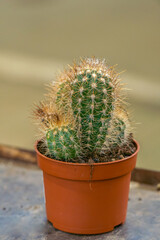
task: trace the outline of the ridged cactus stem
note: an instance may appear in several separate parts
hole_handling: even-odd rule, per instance
[[[36,108],[34,112],[34,115],[39,124],[43,134],[45,133],[45,139],[43,136],[44,142],[45,154],[57,159],[66,161],[79,158],[80,152],[80,147],[78,138],[76,132],[74,128],[74,121],[69,115],[66,117],[60,112],[56,109],[55,105],[50,102],[51,103],[45,103],[41,102]],[[69,121],[72,121],[72,126],[71,124]]]
[[[56,91],[56,103],[57,107],[63,111],[67,116],[69,110],[72,114],[75,120],[75,124],[77,132],[81,147],[86,155],[92,155],[94,151],[100,152],[102,148],[104,143],[114,114],[114,110],[119,98],[118,92],[119,88],[117,78],[118,74],[115,74],[114,69],[108,67],[103,60],[99,60],[94,58],[88,58],[81,61],[79,65],[74,64],[69,70],[64,72],[60,77],[58,83],[54,85],[53,90],[50,94],[52,97]]]
[[[101,71],[92,70],[88,69],[83,72],[77,73],[77,76],[71,85],[72,97],[72,107],[74,115],[78,124],[78,130],[82,145],[82,148],[85,148],[88,152],[92,152],[95,148],[100,150],[105,140],[105,138],[112,116],[112,112],[114,108],[114,90],[110,80],[108,76],[104,75]]]
[[[103,149],[107,149],[111,147],[115,147],[120,146],[127,142],[128,141],[131,130],[130,121],[129,121],[127,112],[122,108],[118,108],[120,109],[116,109],[114,119],[113,117],[112,123],[109,129],[108,134],[107,136],[106,134],[106,140],[104,144]]]
[[[63,126],[61,127],[56,127],[51,130],[48,131],[46,135],[47,143],[48,148],[51,156],[56,158],[57,159],[66,161],[70,159],[74,159],[79,157],[79,152],[80,150],[77,137],[76,138],[76,134],[73,129],[69,126]]]

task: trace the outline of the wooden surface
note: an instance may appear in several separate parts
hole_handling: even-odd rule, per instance
[[[123,225],[115,228],[114,231],[105,234],[89,236],[74,235],[57,230],[47,221],[45,213],[45,205],[43,193],[43,187],[42,172],[34,165],[23,164],[19,165],[14,162],[1,161],[0,164],[0,220],[0,239],[3,240],[74,240],[147,240],[159,240],[160,232],[160,192],[156,191],[156,187],[152,187],[148,185],[144,185],[132,182],[130,189],[130,193],[128,205],[128,211],[126,223]]]
[[[150,170],[145,169],[135,168],[132,173],[132,180],[137,182],[142,183],[153,185],[156,185],[160,183],[160,171],[156,171]]]
[[[35,151],[28,150],[15,147],[13,147],[5,145],[0,144],[0,158],[9,159],[23,162],[30,163],[34,163],[38,162],[36,160],[36,156]]]

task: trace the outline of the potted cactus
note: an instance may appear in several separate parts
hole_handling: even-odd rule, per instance
[[[124,99],[121,93],[122,85],[118,75],[112,67],[107,66],[104,60],[100,60],[95,58],[84,58],[77,64],[75,63],[57,77],[56,81],[49,86],[46,100],[35,107],[34,116],[42,133],[42,139],[36,142],[35,147],[37,155],[38,165],[43,171],[47,219],[52,223],[55,228],[68,232],[80,234],[96,234],[111,231],[116,226],[125,222],[126,217],[129,187],[131,172],[135,166],[139,146],[137,142],[133,139],[130,121],[125,108]]]

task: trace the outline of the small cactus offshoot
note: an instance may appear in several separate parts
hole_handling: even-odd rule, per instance
[[[80,60],[80,64],[74,64],[58,76],[55,82],[50,85],[47,100],[45,103],[40,103],[40,105],[36,107],[34,114],[35,118],[39,120],[40,128],[44,134],[43,138],[46,144],[47,153],[53,158],[60,160],[67,161],[73,160],[86,159],[95,155],[100,154],[110,148],[121,146],[128,141],[131,129],[128,115],[124,109],[123,102],[123,98],[121,92],[121,82],[119,78],[119,74],[115,73],[114,67],[110,67],[106,65],[105,60],[101,60],[94,58],[85,58]]]

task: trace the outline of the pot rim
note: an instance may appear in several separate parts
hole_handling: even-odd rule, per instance
[[[108,162],[92,163],[93,164],[85,163],[75,163],[62,161],[50,158],[40,153],[38,149],[37,148],[38,143],[42,140],[40,139],[35,142],[34,148],[37,154],[44,158],[45,159],[55,163],[63,165],[80,166],[86,166],[90,165],[97,166],[107,165],[119,163],[125,161],[126,161],[131,158],[135,156],[139,152],[140,146],[138,142],[134,139],[133,140],[136,146],[136,151],[131,155],[125,158],[113,161],[114,162]]]

